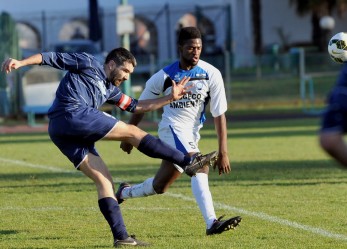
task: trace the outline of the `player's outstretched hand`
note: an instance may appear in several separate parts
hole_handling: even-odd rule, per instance
[[[172,80],[172,93],[171,91],[172,99],[173,101],[181,99],[185,94],[190,92],[191,91],[187,91],[192,87],[192,85],[188,86],[185,85],[190,81],[190,77],[183,77],[176,85],[176,82]]]
[[[127,154],[130,154],[132,149],[133,149],[133,145],[132,145],[129,143],[125,142],[121,142],[120,147],[124,152],[127,152]]]
[[[17,69],[22,66],[20,61],[17,60],[12,58],[9,58],[3,61],[1,69],[3,72],[10,73],[12,69]]]
[[[214,171],[218,166],[219,175],[223,174],[227,174],[230,173],[231,169],[230,163],[228,155],[224,155],[220,153],[217,160],[213,166]]]

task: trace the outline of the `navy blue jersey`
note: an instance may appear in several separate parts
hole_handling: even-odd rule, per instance
[[[347,63],[344,63],[337,81],[337,86],[340,86],[347,87]]]
[[[132,112],[136,109],[137,100],[134,99],[123,94],[119,88],[113,85],[106,79],[106,75],[102,64],[91,55],[86,53],[62,53],[48,52],[46,53],[42,53],[43,60],[42,65],[47,65],[62,70],[67,70],[67,72],[61,81],[56,92],[56,97],[48,113],[48,118],[53,118],[62,115],[66,112],[71,112],[83,108],[95,108],[97,109],[106,102],[112,104],[118,105],[122,109]]]
[[[343,67],[342,67],[338,78],[335,86],[329,95],[328,100],[328,104],[325,111],[322,119],[321,130],[323,132],[330,132],[347,133],[347,63],[344,63]]]

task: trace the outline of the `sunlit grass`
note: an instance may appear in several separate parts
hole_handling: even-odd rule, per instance
[[[204,222],[191,193],[189,176],[184,175],[174,183],[167,194],[145,198],[129,200],[121,205],[128,231],[135,234],[139,238],[151,243],[153,248],[296,248],[347,248],[347,171],[342,169],[321,151],[317,142],[318,118],[296,120],[237,122],[228,122],[228,143],[232,174],[219,176],[216,172],[210,172],[210,188],[214,201],[217,215],[225,214],[229,216],[241,215],[244,219],[237,230],[206,238]],[[1,215],[0,236],[0,248],[112,248],[112,238],[107,224],[98,209],[95,185],[73,167],[51,142],[47,134],[30,134],[0,135],[0,211]],[[97,142],[98,150],[109,167],[116,183],[123,181],[137,183],[154,175],[159,166],[160,160],[148,158],[135,150],[130,156],[119,150],[119,142]],[[217,146],[215,131],[207,124],[202,133],[200,147],[203,152],[214,150]],[[154,128],[149,131],[155,134]]]

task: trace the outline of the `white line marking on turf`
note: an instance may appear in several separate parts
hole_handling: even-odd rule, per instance
[[[214,206],[217,208],[223,209],[250,216],[251,216],[267,221],[280,224],[289,227],[291,227],[299,229],[326,237],[331,238],[347,241],[347,236],[342,234],[333,233],[323,229],[302,224],[284,219],[269,215],[265,214],[265,213],[249,211],[244,209],[238,208],[220,203],[214,202]],[[182,199],[187,201],[191,201],[195,202],[195,199],[184,195],[167,192],[166,195],[168,195],[172,197]]]
[[[320,235],[325,237],[343,240],[347,241],[347,235],[333,233],[323,229],[306,225],[280,218],[263,213],[250,211],[243,209],[238,208],[220,203],[214,202],[215,207],[218,208],[232,211],[238,213],[246,215],[251,216],[264,220],[299,229]],[[43,165],[33,164],[28,162],[17,160],[2,158],[0,156],[0,162],[10,163],[26,167],[41,169],[47,170],[55,172],[72,173],[77,173],[77,170],[67,170],[61,169],[57,167]],[[167,192],[166,195],[172,197],[194,202],[195,202],[195,199],[184,195]],[[120,179],[116,182],[122,182]]]
[[[9,159],[0,157],[0,162],[3,162],[18,165],[26,167],[41,169],[47,170],[55,172],[70,173],[76,173],[76,171],[70,170],[66,170],[56,167],[55,167],[44,165],[35,164],[24,161]],[[0,166],[4,166],[5,165],[1,165],[0,163]]]
[[[15,211],[13,212],[20,211],[34,211],[39,212],[48,211],[46,212],[55,211],[68,211],[66,210],[73,211],[83,210],[86,211],[94,211],[98,213],[100,212],[100,209],[96,207],[83,207],[83,208],[79,206],[77,207],[62,207],[54,206],[30,207],[6,206],[4,207],[0,207],[0,211]],[[143,211],[174,211],[172,210],[179,211],[183,209],[181,208],[175,208],[155,207],[147,207],[149,208],[143,207],[126,207],[126,210]],[[187,207],[189,208],[184,208],[187,209],[196,210],[196,207]]]
[[[46,170],[54,172],[64,173],[75,174],[81,173],[80,171],[76,170],[67,170],[52,166],[43,165],[35,164],[24,161],[11,159],[3,158],[0,157],[0,162],[4,162],[6,163],[18,165],[24,167],[34,168],[39,169]],[[115,182],[119,183],[124,181],[124,180],[117,178],[113,177],[114,182]],[[0,164],[0,167],[4,167],[5,165]]]

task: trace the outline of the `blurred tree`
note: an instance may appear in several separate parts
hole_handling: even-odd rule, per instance
[[[0,116],[7,116],[10,114],[18,115],[20,111],[19,107],[20,99],[19,76],[17,71],[7,75],[1,71],[0,76]],[[8,13],[2,12],[0,15],[0,39],[1,43],[0,50],[0,59],[1,63],[5,59],[9,57],[17,58],[21,58],[21,51],[19,47],[19,39],[18,34],[16,28],[16,23]]]
[[[290,4],[294,5],[296,6],[296,10],[299,15],[305,15],[311,13],[312,34],[311,38],[312,40],[312,44],[317,47],[321,51],[326,51],[326,44],[324,32],[320,26],[320,19],[324,16],[331,16],[334,9],[336,9],[339,15],[342,15],[347,9],[347,0],[290,0]]]

